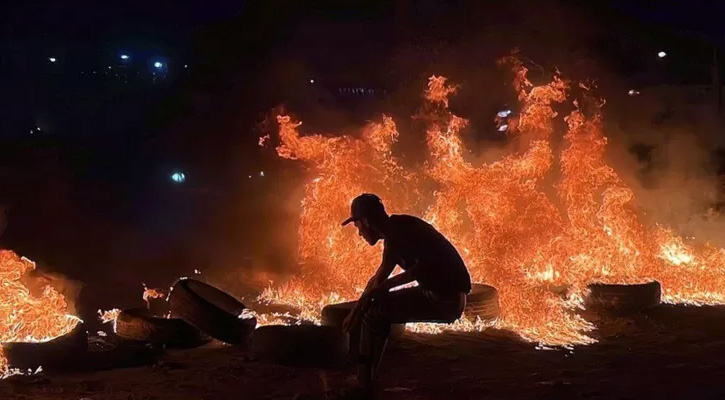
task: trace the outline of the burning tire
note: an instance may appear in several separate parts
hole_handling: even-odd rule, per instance
[[[302,367],[335,367],[343,364],[346,360],[349,349],[348,337],[338,327],[306,325],[285,326],[281,325],[272,325],[258,328],[252,337],[251,344],[253,357],[259,360],[284,365]]]
[[[8,360],[10,368],[27,369],[34,369],[41,366],[46,370],[51,370],[71,363],[79,357],[84,355],[88,347],[88,342],[87,335],[84,324],[79,322],[73,330],[67,334],[46,342],[41,343],[15,342],[3,343],[3,353]]]
[[[355,306],[356,301],[341,303],[326,306],[322,309],[321,320],[322,325],[342,328],[343,323],[344,321]],[[405,324],[392,324],[390,334],[391,338],[397,338],[401,336],[405,333]],[[357,341],[356,338],[351,337],[350,341],[351,345]]]
[[[244,344],[256,327],[256,317],[242,318],[242,313],[247,307],[234,297],[208,284],[192,279],[184,279],[177,282],[173,288],[169,300],[172,317],[182,319],[197,329],[218,340],[231,344]]]
[[[116,320],[116,334],[121,338],[158,344],[163,344],[171,347],[186,348],[198,346],[205,341],[199,331],[180,318],[165,318],[156,316],[146,309],[142,308],[135,308],[121,311]]]
[[[478,317],[482,320],[493,320],[499,317],[500,312],[497,289],[492,286],[483,284],[473,284],[471,292],[468,295],[466,299],[466,306],[464,310],[464,315],[470,318]]]
[[[591,284],[588,286],[590,293],[587,299],[587,305],[592,308],[613,311],[638,311],[656,306],[661,303],[661,285],[656,280],[648,283],[627,285],[621,284]]]

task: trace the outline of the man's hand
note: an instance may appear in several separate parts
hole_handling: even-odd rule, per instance
[[[344,332],[348,332],[358,324],[360,315],[372,299],[379,294],[388,290],[382,285],[375,283],[372,285],[368,285],[368,286],[357,302],[355,306],[348,315],[343,322],[342,328]]]

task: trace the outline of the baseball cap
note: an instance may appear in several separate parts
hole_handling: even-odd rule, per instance
[[[364,193],[354,199],[351,204],[351,216],[342,223],[342,227],[354,221],[374,215],[385,213],[384,205],[381,200],[376,194]]]

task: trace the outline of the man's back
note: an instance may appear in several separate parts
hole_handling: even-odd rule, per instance
[[[454,294],[462,292],[468,293],[472,287],[469,273],[463,261],[455,247],[439,232],[431,225],[417,217],[406,215],[391,215],[389,222],[389,231],[385,239],[385,251],[384,256],[396,262],[405,270],[412,268],[416,279],[421,287],[442,294]]]

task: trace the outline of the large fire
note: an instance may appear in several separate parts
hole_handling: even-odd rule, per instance
[[[512,69],[521,112],[508,131],[512,152],[494,163],[476,163],[470,160],[460,132],[468,121],[449,112],[448,98],[458,90],[443,77],[430,77],[421,118],[427,126],[426,138],[430,158],[422,168],[406,168],[392,153],[399,134],[392,118],[386,115],[365,127],[360,137],[311,135],[299,136],[300,123],[285,115],[277,116],[279,127],[279,156],[300,161],[312,167],[313,175],[305,187],[298,234],[301,273],[283,284],[267,289],[261,298],[299,308],[302,318],[316,321],[323,305],[356,297],[380,261],[381,246],[369,247],[353,228],[343,229],[339,223],[348,216],[350,200],[364,191],[379,194],[390,212],[418,213],[452,240],[465,260],[475,281],[488,283],[499,289],[501,314],[496,326],[514,330],[526,339],[550,345],[586,344],[595,341],[586,334],[595,327],[574,311],[582,307],[587,283],[630,283],[657,280],[663,285],[663,300],[674,303],[713,304],[725,303],[725,250],[706,245],[698,246],[687,242],[665,226],[644,227],[632,202],[634,194],[604,160],[607,139],[603,134],[601,108],[604,102],[593,97],[587,85],[573,85],[556,75],[547,85],[535,86],[527,79],[527,69],[513,56],[500,61]],[[561,149],[553,149],[552,136],[556,134],[554,103],[568,103],[573,111],[563,117],[567,125]],[[446,329],[475,330],[488,326],[482,322],[462,320]],[[551,286],[570,286],[567,297],[552,293]],[[415,323],[413,330],[432,332],[441,327]]]
[[[69,333],[80,322],[78,318],[68,313],[68,305],[62,295],[50,286],[45,286],[39,295],[33,295],[27,287],[21,282],[21,278],[29,271],[35,269],[35,264],[26,258],[22,258],[10,250],[0,250],[0,343],[15,342],[44,342]],[[0,377],[4,377],[12,373],[9,368],[7,361],[0,351]]]

